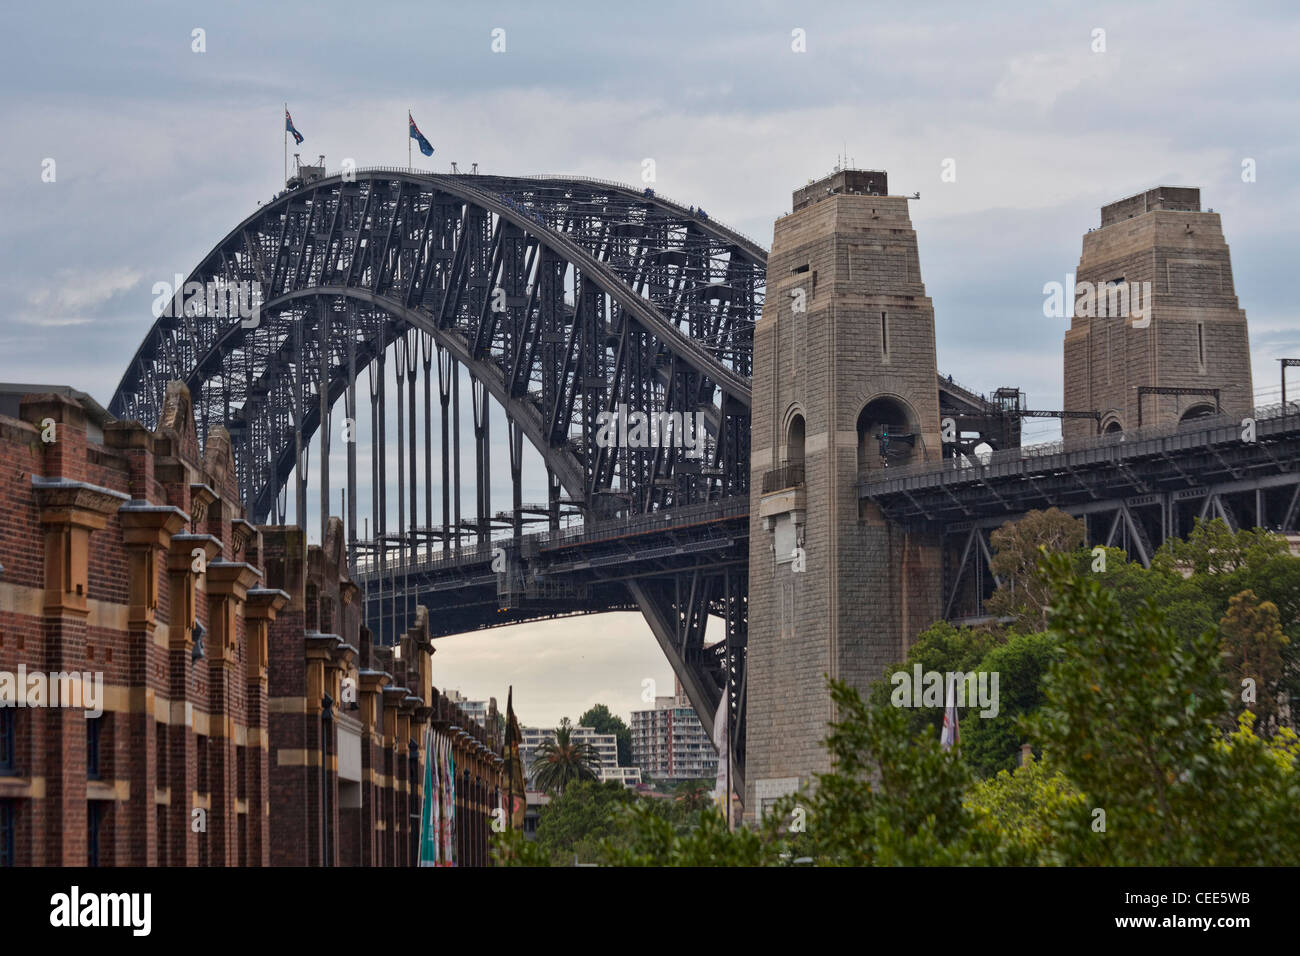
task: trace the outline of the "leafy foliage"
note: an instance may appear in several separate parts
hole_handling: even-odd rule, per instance
[[[1009,840],[1019,845],[1038,863],[1054,863],[1060,861],[1062,832],[1085,811],[1085,799],[1059,769],[1052,768],[1040,760],[1032,760],[1012,771],[1000,770],[995,777],[980,782],[967,793],[965,804],[983,825],[992,827]]]
[[[599,782],[579,781],[571,784],[540,810],[536,844],[557,866],[571,863],[576,855],[580,862],[595,862],[602,841],[616,836],[619,831],[615,810],[637,800],[634,793],[616,781]]]
[[[1246,681],[1254,681],[1255,698],[1248,706],[1266,727],[1272,725],[1279,717],[1278,698],[1284,670],[1283,651],[1289,642],[1282,630],[1277,606],[1270,601],[1261,601],[1252,590],[1247,589],[1229,599],[1229,605],[1220,625],[1226,673],[1233,688],[1242,688]],[[1247,708],[1244,691],[1236,701],[1232,711],[1233,718]]]
[[[801,809],[806,815],[805,852],[820,865],[991,865],[1026,862],[1025,854],[990,827],[982,826],[962,800],[974,779],[956,752],[941,749],[937,736],[927,732],[909,736],[905,711],[877,701],[867,704],[853,687],[832,681],[831,697],[840,719],[832,722],[826,744],[833,758],[834,771],[818,775],[814,792],[778,801],[776,816],[793,823]]]
[[[994,631],[978,628],[959,628],[946,621],[938,621],[918,636],[905,660],[894,668],[894,673],[912,674],[916,665],[920,665],[922,673],[933,671],[941,673],[974,671],[978,669],[981,661],[1000,642],[1000,635]],[[937,738],[942,722],[942,709],[916,707],[906,710],[908,735],[918,734],[929,729]],[[872,687],[871,694],[873,702],[883,704],[889,702],[892,692],[892,684],[887,680]]]
[[[619,766],[632,766],[631,745],[631,730],[622,718],[612,713],[606,704],[596,703],[580,716],[578,725],[590,727],[600,734],[615,734],[617,743],[617,757]]]
[[[1043,702],[1042,678],[1057,653],[1057,639],[1050,633],[1011,634],[1005,643],[992,647],[975,669],[980,672],[998,675],[998,709],[996,715],[982,716],[978,708],[967,706],[960,715],[960,753],[978,776],[985,777],[1020,766],[1022,744],[1029,740],[1021,726],[1021,718],[1035,711]]]
[[[1051,629],[1058,635],[1063,653],[1044,678],[1045,704],[1025,722],[1050,757],[1085,795],[1092,813],[1063,823],[1060,847],[1067,863],[1132,865],[1256,865],[1298,856],[1293,837],[1300,783],[1286,738],[1272,750],[1241,730],[1224,742],[1216,725],[1231,703],[1220,669],[1220,644],[1213,628],[1185,638],[1167,624],[1163,610],[1149,601],[1127,611],[1115,595],[1093,578],[1077,576],[1064,556],[1044,556],[1043,571],[1057,597],[1051,609]],[[1097,829],[1099,810],[1104,812],[1105,830]]]
[[[619,821],[624,835],[621,840],[605,840],[599,858],[604,865],[637,867],[652,866],[744,866],[748,867],[777,865],[781,862],[779,842],[746,828],[728,831],[724,816],[712,805],[698,812],[693,826],[683,827],[676,826],[647,801],[641,800],[621,810]]]
[[[1158,551],[1149,570],[1108,548],[1103,568],[1063,516],[1030,517],[994,536],[1004,582],[1004,612],[1017,622],[1012,628],[960,629],[940,622],[919,636],[900,670],[999,672],[999,716],[981,720],[967,707],[959,752],[940,749],[937,728],[941,709],[891,707],[888,683],[875,685],[866,699],[846,684],[830,684],[836,715],[826,739],[833,765],[808,792],[784,798],[760,825],[728,832],[720,814],[683,792],[677,800],[647,800],[611,784],[606,797],[591,783],[575,783],[544,812],[537,847],[514,847],[518,835],[500,839],[497,857],[511,866],[572,861],[573,855],[611,865],[985,865],[1300,865],[1300,742],[1276,701],[1294,698],[1300,666],[1300,560],[1291,556],[1284,540],[1258,531],[1231,532],[1220,522],[1199,523],[1187,541],[1172,540]],[[1239,680],[1249,675],[1259,684],[1259,700],[1242,709]],[[1043,758],[1016,767],[1023,740],[1033,741]]]
[[[1017,626],[1024,630],[1042,629],[1045,625],[1052,596],[1049,583],[1045,580],[1039,566],[1039,555],[1044,549],[1049,553],[1071,553],[1079,551],[1084,542],[1086,532],[1083,522],[1055,508],[1044,511],[1031,511],[1023,519],[1003,525],[989,536],[993,551],[990,568],[1004,583],[992,596],[985,607],[991,615],[1012,617]]]

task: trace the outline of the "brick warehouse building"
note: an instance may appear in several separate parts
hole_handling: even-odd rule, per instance
[[[174,381],[158,429],[112,420],[90,398],[68,388],[10,387],[0,391],[0,683],[22,673],[51,675],[46,694],[19,688],[23,706],[0,706],[0,865],[414,865],[423,782],[425,728],[453,741],[457,770],[456,857],[463,866],[487,863],[491,808],[497,806],[502,766],[494,719],[484,731],[433,688],[426,612],[421,612],[397,649],[372,646],[346,573],[340,522],[331,521],[323,546],[308,545],[299,527],[256,527],[243,518],[228,435],[218,427],[209,432],[201,457],[189,393]],[[78,706],[47,706],[59,684]]]

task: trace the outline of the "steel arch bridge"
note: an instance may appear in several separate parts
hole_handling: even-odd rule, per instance
[[[525,526],[544,522],[549,536],[559,536],[561,515],[575,515],[596,530],[658,514],[741,516],[748,511],[750,391],[753,327],[763,308],[766,251],[698,210],[625,185],[582,178],[426,174],[407,169],[373,168],[325,177],[285,192],[240,223],[204,258],[145,336],[109,405],[118,418],[157,422],[169,380],[187,383],[202,436],[218,424],[230,432],[242,496],[250,520],[284,522],[292,483],[297,521],[305,524],[310,441],[317,435],[322,537],[330,495],[331,415],[341,398],[346,420],[357,422],[357,378],[369,374],[373,538],[358,536],[356,440],[346,442],[345,521],[353,574],[376,585],[380,604],[366,608],[374,630],[383,636],[383,583],[402,571],[436,558],[449,567],[508,541],[517,560]],[[709,732],[727,688],[732,752],[743,766],[746,562],[739,547],[724,561],[664,561],[524,611],[479,619],[478,627],[582,611],[640,608]],[[653,415],[695,413],[704,424],[703,456],[692,461],[671,448],[600,447],[597,417],[621,406]],[[507,422],[513,501],[509,512],[492,512],[489,402],[499,405]],[[475,466],[474,517],[461,517],[460,370],[471,382]],[[546,465],[547,503],[530,507],[521,500],[524,437]],[[389,475],[386,399],[397,402],[397,475]],[[424,375],[424,478],[418,478],[417,378]],[[253,316],[233,309],[228,293],[249,289],[260,306]],[[725,640],[706,650],[703,636],[710,615],[725,622]],[[440,416],[441,474],[433,473],[431,428]],[[393,486],[399,495],[396,529],[390,526],[388,497]],[[441,521],[434,516],[433,486],[441,485]],[[393,364],[397,393],[391,396],[386,364]],[[431,384],[437,377],[439,409],[432,409]],[[424,521],[418,520],[418,488],[424,491]]]

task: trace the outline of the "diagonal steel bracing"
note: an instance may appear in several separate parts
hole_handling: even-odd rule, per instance
[[[233,228],[185,280],[202,294],[156,316],[110,403],[114,415],[155,423],[170,379],[187,383],[203,430],[220,423],[231,432],[241,493],[251,519],[286,521],[290,484],[296,520],[304,525],[310,475],[325,513],[336,508],[346,517],[349,560],[377,599],[370,605],[375,632],[391,636],[415,601],[395,583],[421,561],[516,541],[537,523],[558,532],[563,518],[619,520],[743,499],[747,494],[753,327],[762,310],[766,252],[739,233],[641,189],[582,179],[438,176],[385,168],[329,177],[287,192]],[[743,753],[744,573],[704,575],[695,560],[660,563],[607,600],[641,607],[708,729],[723,693],[730,695],[734,753]],[[621,406],[651,414],[698,415],[704,421],[703,455],[689,461],[672,448],[599,447],[598,416]],[[338,399],[347,422],[369,421],[371,508],[358,505],[357,443],[348,441],[346,473],[330,475],[330,451],[339,436]],[[508,512],[497,512],[492,499],[492,417],[506,417],[512,494]],[[474,501],[462,515],[461,375],[471,383],[467,457],[475,475]],[[544,465],[545,504],[527,504],[525,438]],[[711,617],[723,621],[725,638],[705,648],[705,624]],[[418,494],[422,410],[425,494]],[[239,308],[241,289],[259,304],[253,315]],[[435,515],[433,482],[441,486],[441,507]],[[438,475],[431,446],[436,433],[440,446]],[[320,432],[312,473],[312,437]],[[369,417],[355,406],[369,398]],[[417,402],[422,371],[425,402]]]

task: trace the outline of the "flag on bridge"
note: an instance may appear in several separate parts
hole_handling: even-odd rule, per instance
[[[730,769],[728,720],[729,686],[724,685],[722,696],[715,717],[713,733],[713,742],[718,754],[718,763],[715,778],[715,786],[712,793],[713,800],[726,818],[730,827],[731,817],[729,804],[731,800],[729,775]]]
[[[296,145],[300,145],[304,140],[304,137],[294,126],[290,113],[286,107],[285,114],[285,131],[289,133],[294,137]]]
[[[434,152],[434,148],[419,130],[410,112],[408,110],[409,137],[416,140],[419,146],[421,153],[425,156],[431,156]]]

